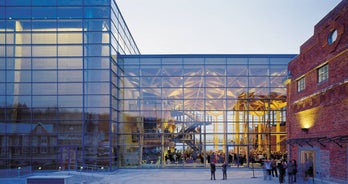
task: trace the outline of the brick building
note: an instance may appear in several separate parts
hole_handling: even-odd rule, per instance
[[[309,166],[313,166],[314,179],[347,183],[348,181],[348,66],[348,0],[343,0],[314,27],[314,34],[301,46],[299,55],[288,64],[289,76],[287,82],[288,95],[287,102],[288,106],[287,115],[288,149],[290,158],[297,160],[299,172],[302,175]]]

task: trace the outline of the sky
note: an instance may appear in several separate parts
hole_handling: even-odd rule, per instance
[[[341,0],[116,0],[116,2],[139,49],[142,54],[299,54],[299,47],[312,36],[314,31],[314,26],[334,8],[338,5]]]

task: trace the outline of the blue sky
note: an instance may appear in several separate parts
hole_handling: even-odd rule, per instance
[[[132,34],[142,54],[298,54],[300,46],[313,35],[315,25],[337,5],[342,0],[116,0],[119,7]]]

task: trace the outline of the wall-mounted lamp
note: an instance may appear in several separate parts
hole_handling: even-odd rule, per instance
[[[302,132],[306,133],[307,134],[309,130],[309,128],[301,128]]]

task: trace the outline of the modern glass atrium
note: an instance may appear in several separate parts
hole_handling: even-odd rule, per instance
[[[174,166],[195,167],[200,166],[204,167],[212,153],[216,156],[215,161],[221,163],[228,160],[231,164],[242,165],[250,162],[249,157],[257,155],[269,156],[276,154],[284,154],[287,150],[282,142],[286,136],[285,130],[286,116],[286,89],[283,82],[287,75],[287,64],[295,55],[131,55],[119,57],[119,64],[122,69],[121,82],[120,120],[118,124],[118,150],[121,166],[140,166],[144,167],[155,166],[170,167]]]
[[[286,88],[283,82],[287,75],[287,64],[296,55],[141,55],[139,50],[114,0],[0,0],[0,169],[18,168],[32,170],[49,170],[106,169],[110,170],[129,167],[206,167],[214,152],[217,163],[227,159],[231,164],[242,165],[249,164],[251,155],[260,155],[269,156],[275,153],[285,153],[286,149],[282,142],[285,138]]]

